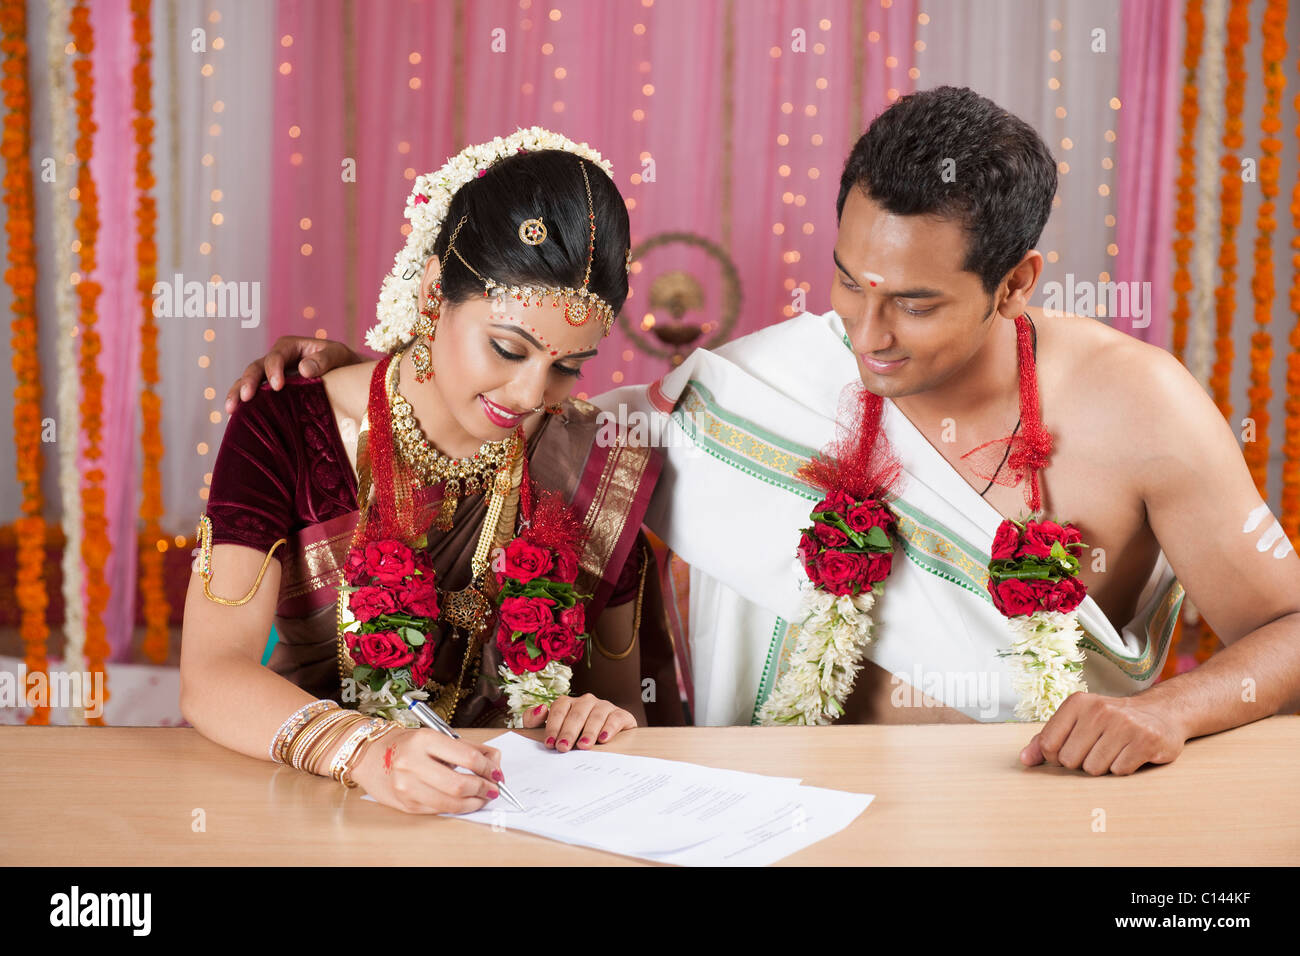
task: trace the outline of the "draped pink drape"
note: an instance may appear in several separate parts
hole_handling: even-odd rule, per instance
[[[1137,337],[1166,349],[1170,348],[1170,323],[1175,172],[1182,44],[1181,3],[1176,0],[1148,0],[1142,3],[1123,3],[1121,11],[1120,97],[1122,104],[1118,142],[1117,251],[1114,280],[1151,282],[1150,325],[1145,328],[1120,327]]]
[[[913,0],[876,4],[755,0],[701,4],[686,0],[610,3],[594,0],[409,3],[282,0],[278,7],[273,125],[272,258],[268,335],[322,333],[358,346],[373,319],[379,285],[404,241],[402,208],[414,175],[435,169],[464,146],[537,124],[590,144],[613,162],[617,184],[630,203],[634,245],[665,232],[685,232],[725,249],[740,273],[744,300],[732,337],[781,320],[802,286],[808,309],[827,309],[838,176],[853,141],[894,90],[910,91],[918,8]],[[576,391],[594,395],[622,382],[650,381],[668,369],[667,358],[644,353],[633,338],[664,348],[640,326],[649,312],[650,279],[669,270],[686,270],[699,281],[705,301],[683,320],[703,326],[702,345],[716,332],[723,315],[721,271],[699,244],[676,242],[649,252],[632,280],[628,329],[617,328],[585,371]],[[356,182],[343,181],[344,163],[355,159]]]
[[[137,290],[135,154],[131,75],[135,59],[129,0],[97,0],[90,8],[94,40],[94,120],[97,125],[90,168],[96,184],[101,232],[96,247],[97,263],[92,277],[102,288],[97,305],[102,345],[99,364],[103,377],[103,434],[114,438],[101,442],[108,533],[112,547],[104,572],[111,591],[105,614],[106,633],[112,648],[111,661],[129,660],[136,598],[137,520],[139,504],[138,433],[141,304]]]

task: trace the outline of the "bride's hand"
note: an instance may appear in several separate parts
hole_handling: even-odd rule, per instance
[[[299,373],[305,377],[319,377],[332,369],[365,361],[341,342],[301,336],[280,336],[267,355],[249,364],[238,381],[228,391],[225,404],[226,413],[231,414],[240,402],[250,400],[265,377],[273,389],[278,390],[283,386],[285,367],[297,362]]]
[[[500,752],[495,748],[448,737],[434,730],[404,728],[389,733],[364,748],[351,775],[353,780],[379,803],[413,814],[464,813],[480,809],[499,796],[498,783],[504,780],[500,768]],[[459,773],[452,766],[462,766],[473,773]]]
[[[588,693],[576,698],[561,695],[550,706],[540,705],[524,712],[521,725],[528,730],[545,724],[547,736],[545,745],[563,753],[574,748],[586,750],[597,744],[610,743],[621,731],[634,728],[638,725],[634,715],[610,702]]]

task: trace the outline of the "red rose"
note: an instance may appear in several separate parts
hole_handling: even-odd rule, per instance
[[[435,645],[433,639],[427,639],[416,655],[411,669],[412,673],[412,680],[416,688],[422,688],[432,676],[434,667]]]
[[[817,521],[814,525],[814,533],[820,543],[827,548],[838,548],[844,546],[848,541],[848,536],[839,529]]]
[[[549,661],[544,653],[535,658],[530,657],[525,641],[520,640],[503,649],[503,657],[508,667],[516,674],[539,671],[543,669]]]
[[[363,549],[351,549],[347,557],[343,569],[344,578],[349,585],[356,585],[368,578],[365,555]]]
[[[536,638],[536,646],[548,660],[562,661],[571,656],[579,642],[572,631],[559,625],[552,625],[539,632]]]
[[[864,569],[858,560],[859,555],[853,555],[829,549],[821,555],[818,561],[819,586],[830,593],[839,596],[854,593],[855,587],[860,585]]]
[[[1065,613],[1073,611],[1086,597],[1086,587],[1077,576],[1069,576],[1057,584],[1053,591],[1057,606],[1055,610]]]
[[[366,570],[380,585],[395,585],[401,583],[404,578],[414,573],[415,567],[414,555],[410,548],[400,542],[392,540],[384,540],[366,545],[365,552]]]
[[[833,491],[814,508],[814,512],[832,512],[844,518],[854,506],[854,500],[843,491]]]
[[[356,643],[356,655],[360,662],[372,667],[384,669],[393,669],[404,666],[412,662],[415,656],[402,637],[393,631],[361,635]]]
[[[871,500],[856,506],[845,517],[846,524],[854,531],[865,534],[875,527],[887,530],[893,519],[891,514],[887,508],[878,502]]]
[[[816,537],[808,531],[803,531],[797,553],[811,579],[812,575],[811,569],[816,558],[822,549],[820,544]]]
[[[563,583],[572,583],[576,580],[579,568],[577,558],[572,549],[563,548],[553,551],[554,566],[551,576],[553,580]]]
[[[1004,520],[999,526],[992,545],[992,558],[996,560],[1005,560],[1014,558],[1020,542],[1020,532],[1016,525],[1008,520]]]
[[[522,538],[514,538],[503,551],[504,571],[497,576],[513,577],[523,584],[547,573],[552,567],[552,553],[549,549],[535,545]]]
[[[1062,526],[1061,535],[1061,541],[1063,545],[1068,546],[1082,544],[1080,531],[1077,527],[1068,524]]]
[[[496,638],[496,645],[504,652],[514,641],[513,633],[511,629],[503,623],[499,623]]]
[[[1049,558],[1053,541],[1047,538],[1037,529],[1031,525],[1026,527],[1017,557],[1026,557]]]
[[[995,605],[1001,613],[1008,617],[1031,614],[1038,609],[1038,597],[1034,590],[1027,582],[1017,579],[1008,579],[996,584],[990,578],[989,589]]]
[[[562,611],[559,616],[560,624],[567,628],[575,635],[582,635],[585,631],[585,605],[579,603]]]
[[[393,592],[385,587],[363,586],[349,595],[349,608],[357,621],[364,623],[384,614],[395,613],[399,608]]]
[[[502,601],[500,612],[500,622],[512,631],[528,633],[535,632],[552,623],[554,619],[553,610],[555,603],[552,599],[542,598],[508,597]]]
[[[432,576],[420,575],[414,577],[404,586],[397,591],[397,601],[405,612],[417,617],[436,618],[439,612],[437,590]]]
[[[864,560],[864,576],[866,585],[872,585],[886,579],[892,570],[892,563],[893,553],[876,553],[868,555],[860,555]]]

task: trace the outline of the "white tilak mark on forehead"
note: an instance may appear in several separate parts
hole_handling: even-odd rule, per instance
[[[1260,536],[1256,543],[1256,550],[1261,553],[1273,548],[1272,556],[1276,559],[1282,559],[1294,549],[1278,521],[1275,517]],[[1243,527],[1243,533],[1250,533],[1256,530],[1266,517],[1272,517],[1268,504],[1261,504],[1250,512]]]
[[[863,278],[867,280],[873,286],[884,281],[882,276],[873,272],[867,271],[863,271],[861,274]]]

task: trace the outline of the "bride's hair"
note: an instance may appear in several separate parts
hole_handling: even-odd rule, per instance
[[[469,216],[455,240],[455,249],[477,272],[502,284],[580,288],[587,268],[590,231],[588,198],[580,164],[585,164],[596,228],[588,289],[618,313],[627,298],[626,254],[629,247],[629,220],[624,200],[609,176],[593,162],[563,150],[543,150],[512,155],[492,165],[484,174],[461,187],[453,196],[432,253],[440,257],[442,298],[449,303],[461,303],[483,295],[483,283],[447,248],[453,232],[463,216]],[[540,245],[528,245],[518,237],[521,222],[541,218],[548,233]]]

